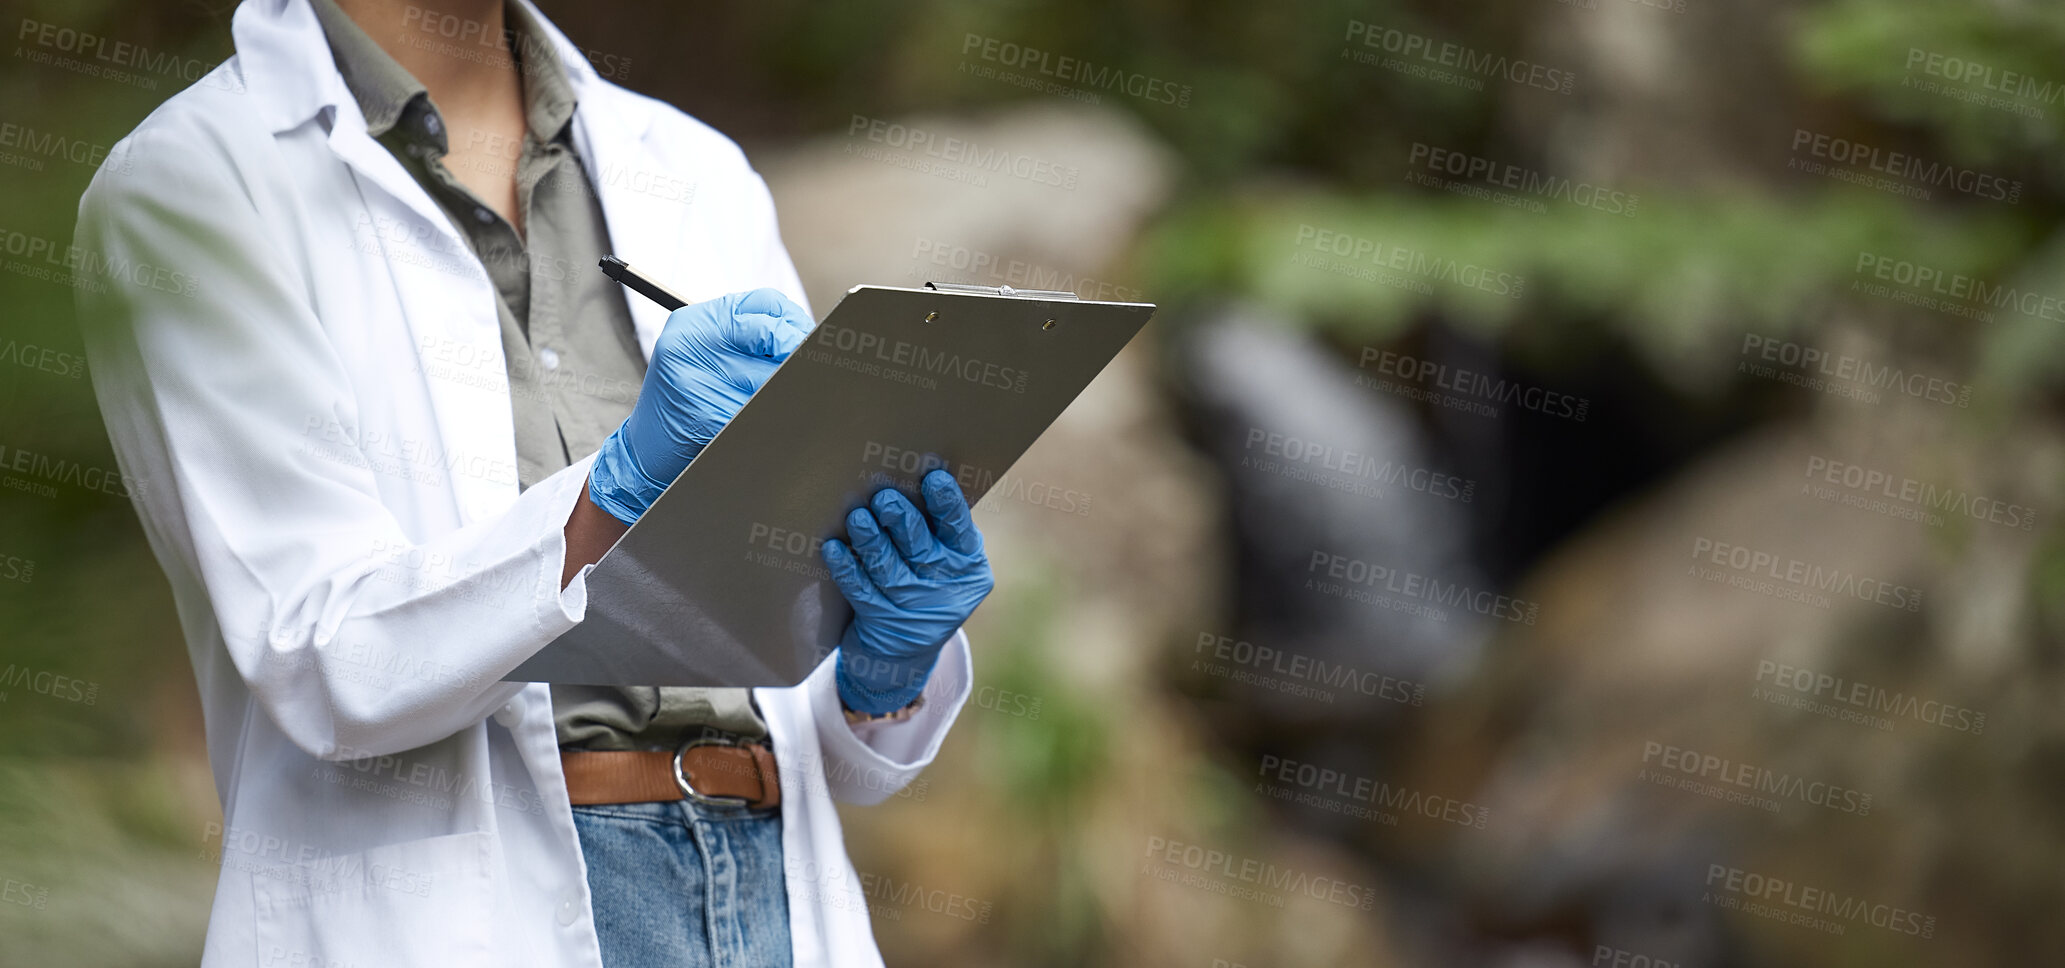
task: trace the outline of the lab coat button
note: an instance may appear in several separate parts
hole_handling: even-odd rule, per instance
[[[520,706],[513,701],[505,704],[493,715],[496,722],[506,728],[512,728],[522,721]]]
[[[557,919],[560,926],[571,926],[577,920],[579,910],[578,897],[570,893],[559,903]]]
[[[548,347],[539,350],[539,360],[544,369],[548,371],[555,371],[560,363],[560,357],[555,349]]]

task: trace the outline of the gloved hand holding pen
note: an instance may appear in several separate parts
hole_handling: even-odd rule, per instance
[[[922,691],[941,650],[991,590],[994,578],[964,493],[949,473],[936,469],[924,477],[920,487],[930,520],[893,487],[879,490],[867,506],[850,512],[847,519],[850,542],[827,539],[820,550],[833,579],[856,613],[839,645],[835,680],[843,703],[854,712],[879,716],[909,705]]]
[[[633,524],[809,334],[815,324],[801,307],[775,289],[765,288],[718,297],[674,310],[657,341],[636,405],[627,420],[601,445],[589,475],[589,492],[595,504],[626,525]]]

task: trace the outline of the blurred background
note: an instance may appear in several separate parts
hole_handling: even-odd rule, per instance
[[[2065,312],[2065,9],[2029,0],[1489,0],[1475,3],[1176,0],[692,4],[543,2],[604,76],[677,105],[738,139],[774,189],[790,249],[820,314],[854,283],[984,282],[1159,303],[1160,315],[979,509],[1001,582],[974,622],[979,687],[935,766],[904,796],[844,815],[884,951],[892,965],[1442,966],[2031,965],[2065,951]],[[164,99],[231,54],[229,1],[11,0],[0,77],[0,774],[0,964],[170,967],[197,961],[221,844],[195,689],[163,580],[119,487],[72,323],[65,265],[77,198],[107,150]],[[116,76],[83,70],[41,24],[140,46],[147,66]]]

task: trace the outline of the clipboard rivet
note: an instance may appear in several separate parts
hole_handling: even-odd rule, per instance
[[[1042,326],[1042,330],[1050,330],[1054,328],[1056,324],[1056,320],[1051,318],[1046,320]]]
[[[927,313],[924,319],[925,322],[930,323],[936,321],[939,315],[936,311]]]

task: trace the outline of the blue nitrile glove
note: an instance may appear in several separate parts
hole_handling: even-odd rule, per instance
[[[924,477],[920,488],[931,519],[931,526],[907,498],[891,487],[876,492],[869,506],[849,512],[847,523],[851,545],[833,538],[823,542],[821,553],[833,579],[856,613],[839,645],[835,681],[846,708],[876,716],[905,707],[920,694],[942,648],[991,590],[994,579],[969,507],[952,475],[936,469]]]
[[[627,525],[633,524],[759,388],[785,358],[803,342],[815,324],[801,307],[775,289],[765,288],[718,297],[679,308],[670,315],[658,339],[636,405],[628,418],[600,447],[590,473],[589,488],[593,503]]]

